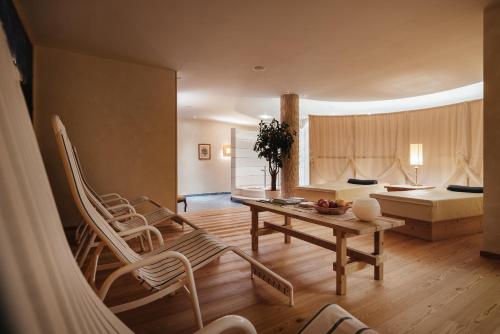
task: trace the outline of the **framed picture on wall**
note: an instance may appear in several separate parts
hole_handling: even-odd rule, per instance
[[[210,160],[211,158],[211,145],[209,144],[198,144],[198,159],[201,160]]]

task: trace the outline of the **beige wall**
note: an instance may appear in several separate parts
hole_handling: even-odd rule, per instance
[[[500,137],[499,133],[500,123],[500,45],[498,41],[500,40],[500,1],[496,1],[495,4],[485,10],[484,21],[484,95],[484,173],[485,193],[484,204],[485,208],[484,227],[484,242],[482,250],[491,253],[500,254],[500,148]]]
[[[219,192],[231,192],[231,161],[230,157],[222,157],[222,151],[223,144],[231,144],[231,128],[235,127],[242,129],[256,129],[252,127],[238,126],[225,123],[203,120],[179,119],[178,126],[178,186],[179,194],[195,194]],[[200,143],[211,144],[212,154],[211,160],[198,160],[198,154],[197,150]]]
[[[50,115],[57,114],[61,117],[73,142],[78,149],[84,170],[90,182],[99,193],[116,192],[128,197],[144,194],[171,208],[175,209],[176,182],[176,71],[84,55],[56,49],[35,47],[35,87],[34,91],[35,111],[35,129],[61,217],[65,225],[78,223],[79,217],[68,189],[50,123]]]

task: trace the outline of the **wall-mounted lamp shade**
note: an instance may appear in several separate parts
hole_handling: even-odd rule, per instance
[[[231,145],[229,144],[223,144],[223,156],[226,157],[230,157],[231,155]]]
[[[410,144],[410,165],[415,166],[422,166],[423,164],[423,144]]]

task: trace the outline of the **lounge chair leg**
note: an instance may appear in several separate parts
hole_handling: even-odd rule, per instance
[[[84,275],[90,284],[94,289],[97,292],[97,288],[95,284],[96,274],[98,265],[99,257],[104,247],[104,246],[103,242],[96,247],[89,264],[86,270]]]
[[[81,220],[75,232],[75,234],[74,238],[76,243],[78,243],[79,238],[80,234],[82,231],[82,229],[85,225],[84,220]]]
[[[81,240],[74,255],[75,259],[77,259],[79,257],[80,253],[83,249],[84,245],[85,245],[87,240],[89,236],[89,234],[85,234],[84,238]]]
[[[186,272],[186,284],[189,291],[189,296],[191,301],[196,322],[199,328],[199,329],[203,328],[203,322],[199,305],[199,301],[198,299],[197,292],[192,269],[188,262],[188,264],[184,263],[184,267]],[[188,261],[187,258],[185,261]]]
[[[140,243],[141,251],[141,252],[145,252],[145,247],[142,235],[138,237]]]
[[[192,306],[195,318],[197,324],[199,329],[203,328],[203,322],[201,316],[201,309],[200,311],[198,300],[196,295],[196,291],[194,289],[194,296],[192,290],[189,291],[189,296]]]
[[[76,240],[76,245],[78,246],[80,245],[87,234],[87,225],[85,225],[79,232],[78,236]]]
[[[175,216],[171,218],[170,217],[170,221],[173,223],[176,223],[182,227],[182,230],[184,230],[184,219],[179,217],[180,216]]]
[[[154,249],[151,236],[149,229],[148,231],[147,229],[146,234],[147,241],[148,243],[149,250],[151,253]]]
[[[83,219],[82,219],[79,224],[75,232],[75,239],[76,243],[79,243],[81,239],[82,235],[87,229],[88,227]]]
[[[79,237],[77,243],[77,244],[81,243],[83,238],[86,236],[90,229],[89,229],[88,225],[85,225],[82,229],[79,235]]]
[[[90,240],[89,240],[81,259],[80,260],[79,264],[80,268],[82,267],[87,257],[89,252],[92,247],[97,236],[95,233],[92,233]]]

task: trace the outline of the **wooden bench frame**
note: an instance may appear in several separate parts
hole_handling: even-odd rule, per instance
[[[383,216],[405,220],[405,225],[394,229],[395,232],[406,235],[429,241],[439,241],[462,236],[480,233],[483,231],[482,225],[483,219],[483,215],[470,217],[465,217],[447,220],[437,221],[432,222],[383,213]]]

